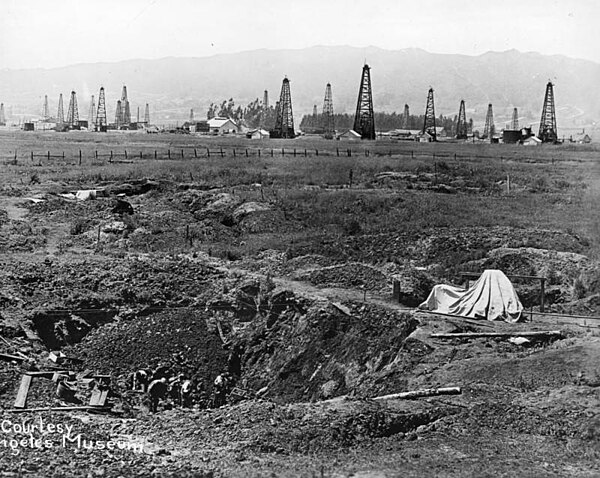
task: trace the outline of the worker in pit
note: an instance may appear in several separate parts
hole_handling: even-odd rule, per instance
[[[153,414],[157,412],[158,405],[160,400],[165,398],[168,390],[168,385],[167,380],[164,376],[162,378],[154,380],[151,382],[148,388],[148,393],[150,401],[150,410]]]

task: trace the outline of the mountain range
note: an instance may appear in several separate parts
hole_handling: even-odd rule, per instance
[[[314,104],[321,112],[326,84],[331,82],[335,112],[354,114],[364,62],[371,67],[374,110],[402,113],[406,102],[412,114],[423,114],[429,87],[434,87],[436,115],[457,115],[461,98],[466,101],[467,118],[473,118],[476,126],[484,123],[488,104],[492,102],[496,127],[504,127],[510,120],[514,106],[518,108],[521,126],[539,123],[547,81],[553,81],[558,128],[591,128],[600,117],[600,63],[560,56],[518,51],[490,52],[477,56],[432,53],[416,48],[391,51],[375,47],[317,46],[298,50],[264,49],[198,58],[167,58],[151,60],[132,60],[110,63],[78,64],[54,69],[0,70],[0,98],[10,119],[29,119],[41,115],[44,95],[48,95],[51,114],[56,114],[59,93],[63,94],[65,111],[72,91],[76,91],[80,117],[87,119],[91,94],[97,98],[100,85],[105,87],[109,121],[113,117],[123,84],[127,86],[132,116],[136,117],[138,106],[143,116],[145,103],[150,103],[151,121],[159,124],[187,120],[193,107],[196,119],[204,118],[209,105],[233,98],[237,105],[244,106],[258,97],[262,100],[264,90],[268,90],[271,105],[278,99],[283,78],[289,77],[295,119],[299,122],[302,115],[312,113]]]

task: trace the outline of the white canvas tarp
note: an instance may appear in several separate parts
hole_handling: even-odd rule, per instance
[[[508,322],[517,322],[520,318],[523,308],[511,282],[501,270],[487,270],[467,289],[446,285],[436,285],[425,302],[421,304],[419,308],[446,314],[491,320],[504,320]]]

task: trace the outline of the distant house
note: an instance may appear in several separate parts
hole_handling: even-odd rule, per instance
[[[416,139],[420,142],[429,142],[433,141],[433,136],[427,132],[419,132]]]
[[[392,139],[401,140],[412,140],[412,141],[416,140],[419,134],[420,134],[420,130],[397,129],[395,129],[388,134]]]
[[[534,136],[530,136],[522,141],[521,144],[525,146],[538,146],[542,144],[542,141],[538,138]]]
[[[254,130],[250,130],[246,133],[246,137],[249,139],[266,139],[270,137],[270,136],[269,132],[263,129],[252,129]]]
[[[583,132],[578,134],[573,137],[572,137],[571,141],[574,142],[581,144],[588,144],[592,142],[592,138],[584,131]]]
[[[347,140],[360,140],[362,139],[360,134],[353,130],[347,130],[347,131],[338,135],[338,139]]]
[[[216,117],[208,120],[209,132],[215,135],[233,134],[237,133],[238,127],[236,123],[229,118]]]

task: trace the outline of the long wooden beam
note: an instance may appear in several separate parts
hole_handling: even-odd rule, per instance
[[[458,338],[473,338],[496,337],[504,338],[515,337],[534,337],[563,336],[561,331],[554,330],[552,331],[525,331],[503,332],[476,332],[454,333],[436,333],[430,334],[430,337],[435,338],[447,339]]]

